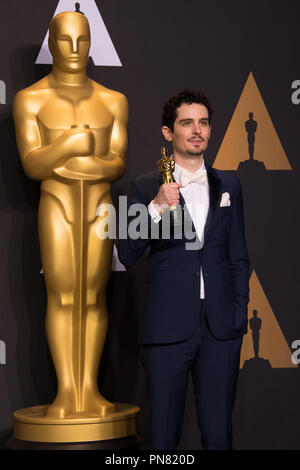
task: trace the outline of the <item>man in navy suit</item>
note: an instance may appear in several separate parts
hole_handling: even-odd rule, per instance
[[[146,374],[151,410],[151,436],[150,449],[175,449],[180,439],[189,371],[192,373],[198,422],[204,449],[232,449],[232,412],[235,399],[242,339],[247,330],[247,306],[249,299],[249,262],[245,238],[242,194],[239,180],[236,176],[214,169],[204,162],[203,155],[210,139],[212,110],[208,100],[200,91],[184,90],[169,100],[163,108],[162,131],[166,140],[172,143],[175,165],[174,174],[175,182],[163,184],[160,173],[156,170],[136,179],[131,188],[128,205],[137,203],[146,205],[149,227],[162,225],[164,207],[180,204],[191,221],[195,239],[191,244],[191,233],[186,230],[180,240],[172,233],[170,237],[160,236],[122,239],[117,242],[120,261],[127,267],[136,263],[146,250],[150,247],[147,278],[147,297],[142,329],[142,356]],[[134,220],[134,216],[129,216],[128,225]]]

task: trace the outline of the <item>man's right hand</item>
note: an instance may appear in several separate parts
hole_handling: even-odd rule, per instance
[[[157,211],[161,214],[164,208],[175,205],[179,204],[179,199],[180,197],[179,190],[182,186],[175,182],[170,183],[165,183],[161,185],[159,191],[155,197],[152,202],[154,205]]]

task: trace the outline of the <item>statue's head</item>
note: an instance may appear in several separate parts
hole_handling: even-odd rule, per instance
[[[90,40],[90,30],[88,21],[86,17],[80,13],[74,12],[62,12],[57,15],[51,20],[49,30],[49,49],[53,57],[53,62],[60,70],[71,73],[78,73],[86,68],[89,56]]]

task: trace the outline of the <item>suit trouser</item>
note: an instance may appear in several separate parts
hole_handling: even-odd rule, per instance
[[[203,449],[232,449],[232,413],[236,394],[236,390],[239,368],[240,350],[242,342],[242,338],[230,340],[218,340],[212,334],[208,326],[204,299],[201,303],[201,310],[198,323],[193,335],[184,342],[167,344],[143,345],[142,350],[143,365],[146,371],[147,384],[151,411],[151,430],[150,449],[175,449],[179,443],[184,413],[189,371],[191,370],[194,388],[198,424],[201,432],[202,444]]]

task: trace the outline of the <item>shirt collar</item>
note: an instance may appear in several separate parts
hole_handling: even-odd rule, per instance
[[[176,182],[180,181],[180,176],[183,169],[183,167],[182,167],[176,163],[175,162],[175,166],[173,174],[174,178],[176,181]],[[206,170],[205,164],[203,159],[203,161],[202,166],[198,169],[205,170]],[[173,157],[173,155],[170,156]]]

